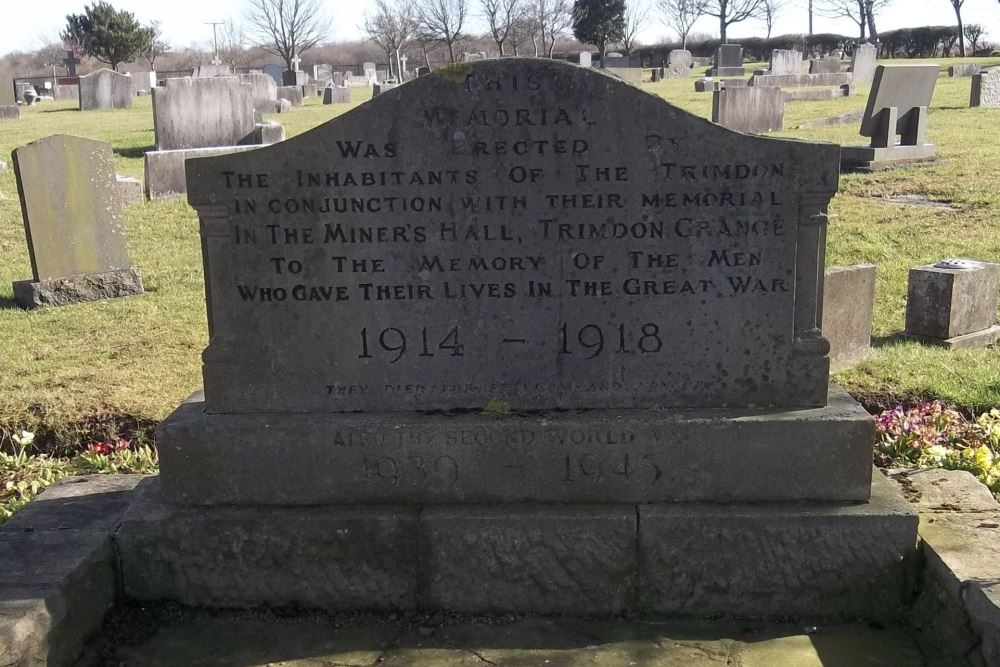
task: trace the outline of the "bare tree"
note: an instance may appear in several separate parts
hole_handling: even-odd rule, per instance
[[[964,35],[969,41],[973,56],[979,50],[980,42],[986,33],[982,25],[974,23],[965,26],[964,31]]]
[[[217,51],[219,59],[234,69],[240,66],[245,65],[248,59],[247,46],[247,38],[243,27],[232,20],[227,20],[221,26],[217,34]]]
[[[865,41],[867,29],[868,36],[873,43],[877,41],[878,36],[875,26],[875,16],[890,4],[893,0],[821,0],[820,9],[816,12],[829,18],[846,18],[858,25],[860,41]]]
[[[961,12],[965,0],[949,0],[955,12],[958,26],[958,38],[960,57],[966,57],[967,55],[965,43],[965,29]]]
[[[644,28],[649,16],[649,7],[641,0],[627,0],[625,12],[625,28],[623,34],[622,47],[626,54],[630,55],[632,49],[636,46],[638,33]]]
[[[277,56],[283,60],[288,70],[294,69],[292,60],[318,44],[328,36],[331,22],[323,10],[323,0],[248,0],[247,19],[251,36],[262,49]]]
[[[530,42],[533,49],[533,56],[538,58],[539,52],[539,43],[540,39],[539,35],[541,30],[535,6],[531,6],[525,10],[514,24],[510,36],[510,40],[513,50],[514,55],[520,55],[519,51],[519,47],[523,44]]]
[[[785,10],[787,6],[787,0],[763,0],[762,9],[762,17],[765,22],[767,29],[767,38],[770,39],[773,31],[774,25],[777,19]]]
[[[394,68],[400,81],[402,81],[402,69],[401,50],[413,34],[416,28],[416,21],[411,3],[406,0],[376,0],[374,13],[366,13],[364,23],[364,29],[369,39],[387,54],[390,64],[390,70]]]
[[[152,21],[147,28],[150,35],[148,50],[145,57],[148,62],[151,71],[155,70],[155,59],[169,51],[169,44],[163,39],[159,21]]]
[[[730,25],[742,22],[748,19],[758,19],[763,17],[763,10],[764,0],[708,0],[704,14],[717,18],[719,22],[720,41],[727,44],[727,31]]]
[[[464,36],[462,31],[468,12],[468,0],[419,0],[415,3],[418,31],[428,40],[435,41],[445,45],[448,51],[450,62],[455,63],[455,46]]]
[[[700,17],[704,16],[708,0],[658,0],[657,5],[661,14],[661,21],[677,32],[681,40],[681,48],[686,49],[688,37],[693,26]]]
[[[570,0],[537,0],[536,12],[543,54],[551,59],[557,38],[563,35],[569,29],[573,22],[572,7]]]
[[[518,22],[525,10],[525,2],[521,0],[480,0],[480,6],[488,27],[490,35],[497,46],[500,56],[505,56],[505,43],[513,37],[513,33]]]

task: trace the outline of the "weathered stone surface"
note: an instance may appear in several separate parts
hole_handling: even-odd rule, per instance
[[[579,55],[579,59],[578,64],[584,67],[592,67],[592,54],[589,52],[581,52]],[[419,69],[418,67],[418,76],[420,76]]]
[[[79,107],[81,111],[100,109],[116,109],[131,108],[133,99],[132,80],[130,75],[121,74],[109,69],[101,69],[91,74],[79,77]]]
[[[830,88],[801,88],[781,89],[784,97],[785,101],[818,101],[850,96],[852,93],[852,87],[848,85]]]
[[[715,52],[714,65],[711,71],[710,75],[715,77],[736,76],[741,76],[745,74],[745,70],[743,66],[743,51],[742,46],[735,44],[721,44]]]
[[[292,106],[303,106],[303,92],[301,87],[296,85],[286,85],[277,88],[277,95],[279,100],[286,100],[290,102]]]
[[[681,49],[673,49],[668,54],[668,64],[672,67],[682,67],[690,70],[693,65],[692,55],[690,51]]]
[[[839,56],[824,56],[826,57],[810,60],[809,74],[829,74],[841,72],[841,61]]]
[[[350,88],[337,86],[327,86],[323,92],[323,104],[345,104],[351,102],[351,97]]]
[[[43,306],[61,306],[106,299],[142,294],[144,290],[139,269],[134,267],[122,270],[73,276],[65,278],[55,278],[37,281],[33,280],[17,281],[13,283],[14,302],[21,308],[31,309]]]
[[[910,335],[944,340],[952,339],[988,329],[995,325],[1000,285],[1000,265],[989,263],[979,263],[975,269],[951,269],[928,265],[910,269],[907,295],[906,332]]]
[[[116,175],[116,181],[118,188],[119,197],[124,205],[139,204],[143,203],[145,199],[143,185],[139,179],[132,177]]]
[[[917,515],[883,476],[873,473],[871,502],[858,505],[639,505],[639,539],[640,605],[645,611],[686,616],[729,615],[740,617],[863,618],[888,620],[897,617],[909,595],[916,549]]]
[[[977,581],[971,582],[965,596],[967,609],[972,627],[980,638],[981,642],[979,649],[984,665],[995,665],[1000,664],[1000,578],[992,581]]]
[[[749,85],[755,87],[779,87],[783,88],[792,87],[827,86],[843,86],[851,83],[852,79],[851,73],[845,72],[835,73],[789,74],[784,75],[756,74],[749,79]]]
[[[0,105],[0,120],[18,120],[21,116],[20,106],[16,104],[7,104],[5,105]]]
[[[65,135],[54,135],[15,149],[13,157],[33,274],[33,283],[81,276],[129,271],[129,265],[121,202],[118,192],[110,143]],[[53,285],[39,288],[43,293],[57,286]],[[99,284],[104,279],[94,278]]]
[[[153,151],[146,152],[144,156],[144,184],[147,198],[151,201],[181,196],[186,193],[186,180],[185,163],[188,159],[256,149],[256,145],[232,146],[192,149]]]
[[[293,606],[333,610],[414,608],[417,598],[417,508],[343,508],[321,507],[270,508],[179,508],[165,504],[158,490],[158,480],[152,479],[136,488],[137,497],[126,513],[116,539],[126,597],[139,600],[173,599],[187,605],[224,607]]]
[[[229,77],[233,75],[233,70],[231,66],[227,64],[203,64],[196,67],[193,73],[193,77],[200,78]]]
[[[157,150],[167,150],[229,146],[247,143],[254,130],[254,92],[251,84],[242,84],[239,77],[165,79],[165,85],[153,89],[153,111]]]
[[[372,96],[374,97],[384,92],[397,88],[400,84],[386,83],[381,83],[373,85],[372,90]]]
[[[277,86],[273,78],[263,73],[257,74],[252,73],[250,74],[240,74],[239,79],[242,84],[250,85],[251,89],[251,97],[254,110],[258,113],[270,113],[274,108],[274,104],[278,99]]]
[[[634,607],[636,563],[636,515],[634,506],[566,507],[436,508],[422,511],[422,560],[426,569],[422,603],[428,607],[473,612],[497,612],[510,611],[580,615],[615,614]]]
[[[952,78],[957,77],[970,77],[978,74],[983,70],[980,64],[961,64],[959,65],[953,65],[948,67],[948,76]]]
[[[423,78],[380,96],[308,133],[252,153],[192,161],[188,166],[189,201],[202,215],[212,334],[204,365],[206,407],[215,412],[283,412],[481,408],[493,401],[515,408],[821,406],[825,403],[828,381],[827,345],[816,326],[824,251],[821,214],[837,183],[837,146],[737,135],[593,70],[538,59],[482,61]],[[363,188],[347,185],[348,169],[327,166],[364,160],[364,172],[402,172],[421,185]],[[596,155],[624,169],[618,181],[581,181],[575,165]],[[267,192],[236,192],[234,172],[268,179]],[[533,83],[501,94],[482,84],[490,77]],[[521,108],[545,125],[510,127],[510,108]],[[346,249],[342,260],[315,254],[327,242]],[[741,233],[732,226],[763,209],[767,214]],[[293,269],[277,273],[273,259],[278,245]],[[712,211],[724,196],[733,198],[723,222]],[[509,151],[525,151],[530,140],[532,155],[512,167]],[[632,109],[641,126],[621,124],[620,109]],[[555,119],[573,135],[553,135]],[[330,307],[336,302],[337,324],[331,328]]]
[[[254,140],[254,144],[265,145],[269,145],[283,141],[285,137],[284,126],[276,121],[264,121],[255,125]],[[285,99],[281,102],[287,102]]]
[[[966,471],[935,469],[921,469],[919,470],[894,470],[889,477],[899,484],[907,501],[914,505],[921,515],[939,512],[992,512],[1000,510],[999,506],[987,487],[970,473]]]
[[[641,68],[621,67],[611,67],[610,66],[601,70],[605,73],[619,78],[638,87],[642,82],[643,71]]]
[[[112,550],[108,536],[100,532],[72,530],[25,532],[3,530],[0,534],[0,660],[4,665],[29,666],[70,666],[79,657],[85,644],[100,628],[115,599],[115,581]]]
[[[856,85],[866,84],[872,82],[877,65],[878,48],[872,44],[863,44],[856,47],[851,60],[850,71],[852,75],[852,83]]]
[[[836,372],[853,367],[868,357],[870,349],[876,282],[876,267],[870,263],[845,267],[831,267],[825,271],[822,328],[824,336],[830,343],[831,371]]]
[[[283,80],[283,69],[278,65],[269,63],[263,66],[262,71],[264,74],[269,76],[275,81],[275,85],[278,86],[284,85]]]
[[[993,67],[973,76],[972,87],[970,101],[970,107],[1000,108],[1000,67]]]
[[[785,50],[777,49],[772,51],[770,62],[769,71],[770,75],[801,75],[803,72],[803,56],[802,52],[795,50]]]
[[[842,389],[833,386],[828,407],[809,410],[773,411],[688,410],[676,411],[605,411],[518,416],[454,415],[444,420],[435,415],[384,413],[375,419],[365,415],[296,414],[246,415],[206,414],[199,399],[185,404],[159,426],[156,437],[165,495],[181,504],[257,504],[398,503],[586,502],[866,500],[869,495],[874,424],[870,416]],[[295,457],[283,443],[294,444]]]
[[[735,131],[749,133],[762,133],[782,129],[784,114],[784,95],[780,88],[764,88],[746,87],[744,88],[726,88],[714,91],[712,113],[712,121]]]
[[[4,532],[21,531],[76,530],[102,531],[111,534],[132,499],[131,490],[146,476],[140,475],[116,474],[77,476],[65,478],[44,490],[26,507],[18,511],[0,530]]]

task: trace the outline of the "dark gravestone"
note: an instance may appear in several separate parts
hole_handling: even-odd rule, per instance
[[[1000,265],[966,260],[946,260],[937,264],[912,268],[909,273],[906,315],[906,333],[910,336],[955,349],[989,346],[1000,339],[1000,327],[996,323],[1000,274]]]
[[[825,271],[822,329],[830,344],[831,371],[838,372],[853,367],[868,357],[870,351],[876,280],[876,267],[868,263],[843,267],[831,267]]]
[[[859,134],[872,139],[869,147],[843,147],[842,164],[847,169],[872,170],[906,164],[916,164],[933,160],[936,153],[934,145],[926,143],[927,111],[933,95],[939,71],[938,65],[902,65],[877,67]]]
[[[726,87],[713,91],[712,121],[730,129],[747,133],[760,133],[783,129],[785,95],[780,88]]]
[[[723,44],[718,47],[715,54],[714,67],[711,72],[711,76],[717,77],[734,76],[741,76],[745,74],[745,70],[743,66],[743,51],[742,46],[734,44]]]
[[[12,153],[34,279],[14,283],[14,301],[24,309],[44,305],[61,305],[143,292],[138,270],[130,268],[122,213],[122,203],[117,184],[110,144],[67,135],[54,135],[19,148]]]
[[[100,109],[123,109],[132,107],[133,94],[131,77],[108,69],[102,69],[88,75],[79,77],[79,107],[81,111]]]
[[[164,421],[156,432],[162,470],[143,509],[130,514],[120,533],[125,586],[134,596],[220,604],[299,603],[325,607],[437,606],[451,609],[607,613],[669,608],[705,596],[757,616],[780,616],[784,608],[820,610],[835,596],[838,615],[899,603],[905,551],[916,544],[916,519],[902,500],[872,494],[873,421],[847,394],[828,383],[827,344],[819,330],[827,205],[838,185],[838,147],[736,134],[592,69],[540,59],[496,59],[450,67],[391,90],[309,132],[268,148],[189,161],[188,196],[200,219],[211,339],[203,355],[205,390]],[[377,554],[399,584],[343,585],[340,571],[352,582],[363,554]],[[746,544],[794,558],[746,561]],[[707,561],[727,563],[706,581]],[[773,594],[753,594],[775,581],[784,582]],[[417,558],[433,565],[404,569]]]
[[[262,69],[263,73],[271,77],[275,81],[275,85],[278,86],[285,85],[283,81],[283,70],[279,65],[271,64],[266,64]]]

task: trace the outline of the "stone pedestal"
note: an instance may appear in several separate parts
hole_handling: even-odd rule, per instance
[[[876,267],[870,263],[845,267],[831,267],[825,271],[822,327],[825,337],[830,343],[831,372],[838,372],[851,368],[867,358],[870,352],[876,281]]]
[[[20,308],[31,309],[43,306],[59,306],[144,293],[139,268],[133,268],[97,274],[89,274],[71,277],[36,281],[30,280],[13,282],[14,301]]]
[[[1000,339],[1000,327],[995,323],[1000,282],[1000,265],[988,263],[975,263],[971,268],[949,268],[933,265],[911,268],[909,276],[906,317],[906,335],[951,348],[985,347]]]

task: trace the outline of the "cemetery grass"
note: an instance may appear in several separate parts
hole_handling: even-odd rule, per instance
[[[140,445],[150,441],[153,427],[200,385],[200,354],[207,341],[198,223],[195,214],[181,199],[128,207],[126,219],[131,261],[142,270],[147,293],[137,297],[26,312],[13,308],[11,282],[31,277],[14,177],[12,168],[0,178],[0,449],[13,450],[12,434],[23,429],[34,433],[36,450],[69,457],[95,441],[121,435]],[[841,192],[832,202],[828,254],[830,266],[870,261],[879,267],[874,333],[876,347],[870,361],[836,378],[872,410],[934,397],[972,413],[1000,404],[1000,349],[949,352],[902,340],[907,268],[954,255],[1000,262],[1000,158],[1000,110],[967,109],[970,80],[941,78],[934,98],[929,134],[945,161],[935,167],[842,177]],[[69,133],[112,142],[118,174],[142,177],[144,153],[154,142],[150,98],[140,96],[130,110],[79,112],[71,101],[45,103],[25,111],[21,120],[0,124],[0,154],[7,156],[18,146],[54,133]],[[788,104],[784,136],[849,144],[861,143],[856,124],[804,130],[794,129],[803,121],[862,109],[868,92],[865,88],[852,98]],[[295,136],[365,101],[369,89],[356,88],[351,105],[322,105],[317,97],[288,113],[267,116],[285,124],[287,136]],[[711,94],[694,94],[693,78],[644,84],[645,89],[701,116],[710,116]],[[937,208],[886,203],[885,196],[915,195],[953,207]]]

